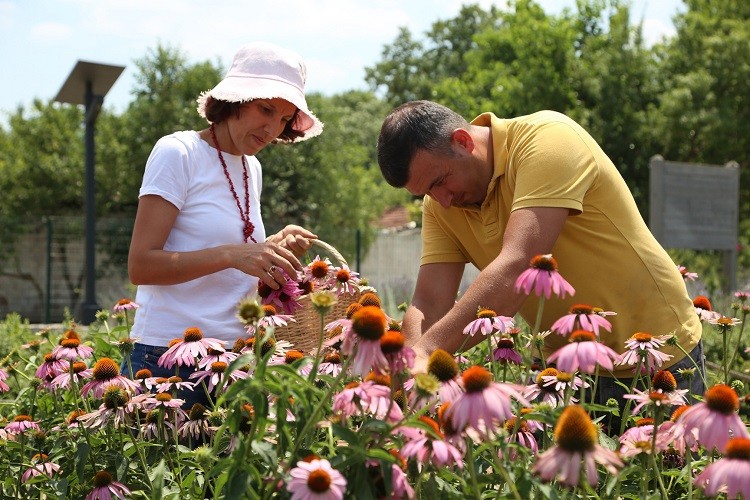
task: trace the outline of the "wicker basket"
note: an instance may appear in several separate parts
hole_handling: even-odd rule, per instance
[[[284,327],[277,327],[274,333],[277,340],[284,340],[293,344],[294,348],[307,353],[317,349],[321,325],[320,315],[310,303],[310,295],[305,295],[298,300],[302,306],[294,315],[295,322],[290,322]],[[324,317],[324,325],[337,319],[345,317],[347,309],[350,304],[359,300],[361,293],[357,289],[354,294],[343,294],[338,297],[337,303],[328,310]],[[308,251],[308,255],[322,248],[323,252],[318,253],[322,257],[328,255],[334,265],[348,265],[343,256],[332,245],[320,240],[313,240],[313,245]]]

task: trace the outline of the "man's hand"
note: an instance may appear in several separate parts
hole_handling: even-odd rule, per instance
[[[414,362],[414,366],[412,367],[411,372],[412,376],[418,373],[428,373],[428,365],[430,354],[424,350],[420,348],[416,348],[414,349],[416,356]]]

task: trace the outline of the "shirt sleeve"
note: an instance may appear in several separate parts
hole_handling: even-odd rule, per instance
[[[567,208],[579,213],[583,212],[584,197],[596,180],[599,173],[594,156],[587,143],[576,128],[561,120],[549,122],[528,135],[520,134],[509,153],[510,160],[507,174],[514,192],[511,210],[533,207],[554,207]]]
[[[182,209],[186,198],[190,177],[187,151],[183,143],[170,136],[160,138],[155,145],[147,161],[141,188],[139,192],[139,197],[147,195],[157,195],[172,203],[177,209]]]
[[[434,200],[428,196],[425,196],[423,207],[422,224],[422,246],[421,265],[436,263],[454,262],[459,263],[465,263],[467,260],[462,251],[460,246],[454,240],[442,227],[434,213]]]

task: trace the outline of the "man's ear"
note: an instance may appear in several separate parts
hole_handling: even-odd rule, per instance
[[[468,153],[472,153],[475,146],[474,141],[470,133],[466,130],[462,128],[458,128],[453,131],[451,135],[451,142],[454,147],[459,147],[464,150]]]

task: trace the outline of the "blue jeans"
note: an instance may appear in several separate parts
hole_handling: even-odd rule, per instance
[[[153,377],[161,377],[168,378],[177,375],[184,381],[189,381],[188,376],[195,371],[192,367],[176,366],[171,368],[161,367],[157,364],[158,360],[168,349],[168,347],[162,346],[152,346],[139,343],[135,343],[134,348],[130,356],[133,377],[139,371],[143,369],[148,369],[151,373]],[[212,407],[202,385],[196,385],[193,390],[182,389],[178,392],[177,397],[184,400],[183,409],[189,411],[195,403],[199,403],[208,409]],[[121,373],[128,377],[132,376],[128,369],[126,360],[123,360],[121,367]]]
[[[686,393],[687,404],[695,404],[700,401],[694,396],[702,396],[707,389],[703,381],[705,376],[705,357],[703,353],[702,340],[695,347],[685,358],[666,369],[674,375],[679,389],[686,389],[690,392]],[[616,400],[620,407],[621,413],[624,408],[625,399],[622,397],[629,392],[626,388],[619,385],[617,381],[628,387],[632,387],[633,379],[615,379],[611,377],[599,377],[595,402],[604,405],[610,399]],[[620,419],[609,414],[602,423],[608,424],[611,431],[619,434]],[[698,368],[689,379],[679,373],[679,369],[696,368]],[[645,387],[635,387],[643,391]]]
[[[705,377],[705,357],[703,353],[702,343],[700,340],[695,348],[687,356],[677,363],[668,368],[675,378],[679,389],[688,389],[687,399],[689,404],[694,404],[699,402],[694,396],[702,396],[706,389],[702,379]],[[615,379],[611,377],[600,377],[598,382],[596,402],[600,404],[605,404],[607,400],[611,398],[615,399],[619,402],[623,402],[623,397],[628,391],[616,383]],[[698,368],[690,379],[683,377],[679,372],[680,369],[691,368],[695,368],[697,364]],[[620,378],[619,382],[629,387],[632,385],[633,379],[631,378],[626,379]],[[645,387],[636,387],[642,391]]]

